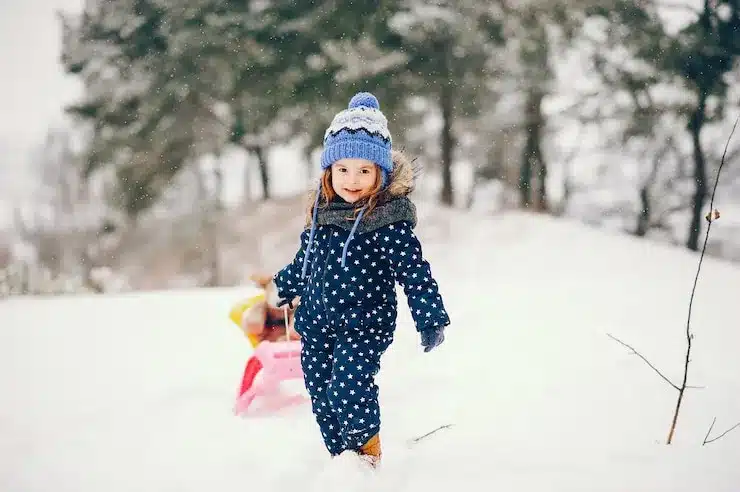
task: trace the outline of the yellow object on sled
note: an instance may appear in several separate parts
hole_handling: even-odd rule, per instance
[[[261,302],[265,300],[265,293],[260,293],[239,302],[233,306],[230,312],[229,317],[235,324],[243,330],[242,323],[243,316],[246,311],[258,302]],[[244,333],[246,335],[253,347],[256,347],[260,341],[256,335]]]

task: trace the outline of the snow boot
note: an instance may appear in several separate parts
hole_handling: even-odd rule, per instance
[[[379,434],[375,434],[357,451],[361,458],[369,464],[372,468],[376,468],[379,466],[381,458],[381,446]]]

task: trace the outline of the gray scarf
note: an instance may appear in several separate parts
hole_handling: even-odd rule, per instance
[[[347,250],[356,232],[361,233],[370,232],[389,224],[403,220],[408,220],[414,228],[417,222],[415,206],[406,196],[395,197],[377,204],[368,217],[363,216],[366,210],[366,204],[361,207],[357,215],[355,216],[356,205],[349,203],[338,197],[319,211],[319,200],[320,194],[318,190],[313,209],[313,215],[308,243],[305,252],[301,276],[301,280],[306,276],[308,261],[317,225],[335,225],[350,231],[342,251],[341,266],[345,266]]]
[[[406,196],[393,198],[383,203],[378,204],[369,215],[363,215],[356,229],[356,233],[361,234],[373,231],[392,223],[404,220],[409,221],[414,228],[417,224],[416,207]],[[347,231],[351,231],[356,220],[359,215],[355,214],[356,206],[341,199],[335,199],[324,208],[319,208],[317,219],[318,225],[336,225]]]

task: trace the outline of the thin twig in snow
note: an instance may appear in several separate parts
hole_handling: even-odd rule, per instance
[[[446,429],[452,427],[452,424],[444,424],[446,425],[441,425],[438,427],[420,436],[413,438],[409,441],[409,444],[415,444],[422,440],[443,429]]]
[[[713,221],[719,218],[719,212],[713,206],[720,175],[725,162],[727,151],[740,117],[738,117],[733,126],[724,149],[711,195],[709,211],[705,217],[708,223],[699,262],[690,297],[686,327],[687,348],[685,355],[683,377],[681,385],[677,385],[671,381],[633,347],[609,334],[610,337],[629,349],[637,355],[665,381],[672,387],[678,391],[678,396],[666,444],[671,444],[675,430],[685,390],[692,387],[687,385],[689,367],[693,336],[690,329],[691,317],[693,302],[710,231]],[[714,425],[714,421],[705,439],[705,444],[720,438],[740,425],[739,423],[728,430],[715,439],[707,441],[708,435]]]
[[[705,445],[707,442],[707,440],[716,421],[716,417],[714,417],[712,423],[711,423],[709,428],[705,437],[702,445]]]
[[[703,445],[716,441],[720,439],[730,432],[736,428],[740,427],[740,422],[739,422],[718,436],[712,439],[708,439],[712,429],[716,421],[716,416],[712,422],[702,444]]]
[[[733,135],[740,118],[738,117],[733,126],[724,149],[711,195],[709,211],[705,217],[708,223],[699,262],[690,297],[686,327],[686,331],[687,347],[685,355],[683,378],[680,386],[673,383],[665,376],[643,356],[632,347],[624,342],[609,334],[607,335],[629,349],[643,360],[647,364],[665,381],[672,387],[678,391],[678,396],[671,425],[666,444],[671,444],[685,390],[692,387],[687,385],[688,373],[693,336],[690,330],[691,315],[694,297],[712,223],[720,217],[719,211],[713,209],[713,205],[720,175],[725,162],[727,151]],[[732,430],[740,426],[740,422],[714,440],[704,442],[711,442],[725,435]],[[710,432],[713,425],[710,428]]]
[[[671,444],[674,433],[679,412],[686,385],[688,374],[688,369],[693,336],[690,330],[691,315],[694,297],[711,227],[713,221],[719,218],[719,212],[714,209],[713,205],[720,175],[725,162],[726,154],[733,135],[740,117],[738,117],[733,126],[722,155],[711,196],[709,210],[706,219],[708,223],[696,274],[693,285],[690,298],[686,328],[687,347],[684,365],[684,371],[682,384],[679,392],[672,422],[667,440],[667,444]]]
[[[671,381],[664,375],[651,363],[641,354],[638,351],[628,344],[622,341],[610,334],[607,334],[608,336],[624,346],[630,350],[639,357],[651,368],[665,381],[676,390],[680,391],[680,387],[675,384]]]

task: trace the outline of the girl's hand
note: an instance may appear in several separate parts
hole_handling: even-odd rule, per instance
[[[421,333],[421,344],[424,349],[425,354],[430,351],[439,345],[443,342],[445,338],[444,333],[444,327],[440,326],[436,326],[423,330]]]
[[[295,308],[293,304],[293,299],[279,299],[277,303],[277,307],[281,307],[287,303],[290,310],[292,310]]]

